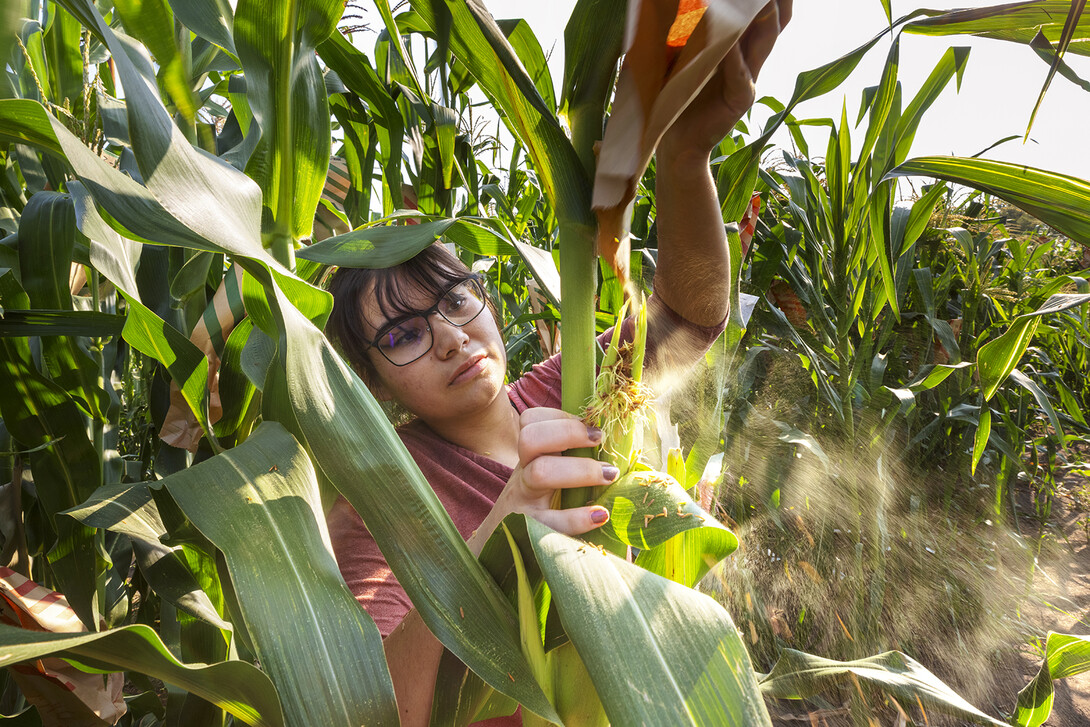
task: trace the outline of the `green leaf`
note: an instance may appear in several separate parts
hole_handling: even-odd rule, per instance
[[[886,184],[876,189],[870,199],[868,216],[869,230],[866,239],[870,254],[878,263],[885,296],[895,318],[900,320],[900,302],[897,294],[894,268],[899,257],[892,252],[895,243],[890,210],[893,192],[892,185]]]
[[[1058,440],[1063,444],[1064,438],[1064,433],[1057,414],[1044,390],[1034,381],[1016,368],[1009,372],[1010,379],[1029,392],[1034,398],[1040,410],[1044,412],[1048,419]]]
[[[65,4],[109,47],[119,77],[125,90],[132,148],[146,188],[107,165],[54,121],[53,128],[67,158],[97,202],[125,227],[153,241],[170,244],[176,232],[189,239],[191,246],[252,256],[263,255],[260,233],[261,191],[248,177],[221,160],[191,146],[127,52],[126,46],[104,21],[90,0],[64,0]],[[152,67],[144,58],[145,71]]]
[[[1030,2],[1018,2],[982,7],[949,11],[937,10],[922,10],[917,12],[930,17],[909,23],[903,28],[906,33],[937,36],[964,34],[1025,44],[1029,44],[1039,31],[1051,42],[1057,43],[1063,34],[1072,3],[1068,0],[1037,0]],[[1068,52],[1090,56],[1090,15],[1079,18],[1074,30]]]
[[[132,539],[138,564],[145,578],[158,596],[219,628],[230,630],[232,625],[224,621],[206,593],[201,590],[184,557],[181,546],[166,546],[161,541],[167,534],[149,485],[143,483],[136,485],[107,485],[98,489],[83,504],[64,512],[87,526],[125,534]]]
[[[1016,317],[1008,330],[998,337],[980,347],[977,354],[977,362],[981,388],[986,401],[990,400],[998,388],[1016,366],[1028,347],[1040,321],[1040,316],[1063,311],[1090,301],[1090,294],[1057,294],[1052,296],[1036,311]]]
[[[169,0],[175,15],[181,23],[197,35],[227,51],[232,57],[237,57],[232,31],[234,20],[234,12],[229,0]]]
[[[34,308],[71,310],[73,306],[69,280],[77,234],[72,201],[69,196],[52,192],[41,192],[31,197],[22,214],[18,239],[20,271],[23,285]],[[102,422],[110,405],[109,395],[99,384],[101,365],[76,341],[70,338],[51,336],[43,341],[41,354],[45,369],[53,381],[75,398],[94,420]]]
[[[520,549],[510,531],[502,522],[501,527],[507,540],[517,577],[516,591],[517,597],[517,609],[520,627],[520,639],[523,653],[531,667],[535,679],[550,700],[555,701],[553,697],[553,675],[547,660],[542,639],[542,632],[539,614]]]
[[[43,38],[43,46],[48,63],[49,82],[48,87],[53,92],[49,100],[62,106],[67,102],[69,109],[82,109],[83,101],[83,64],[80,43],[81,26],[78,20],[61,8],[54,8],[53,20]]]
[[[102,220],[87,193],[80,184],[72,183],[70,187],[75,205],[79,228],[91,239],[91,259],[96,268],[115,285],[128,304],[128,313],[122,333],[123,338],[134,348],[164,365],[177,385],[205,432],[211,431],[207,418],[206,400],[209,363],[203,352],[182,333],[166,322],[140,301],[136,287],[131,247]]]
[[[253,639],[257,657],[279,691],[290,725],[322,725],[397,724],[396,705],[377,627],[356,601],[341,578],[331,551],[312,464],[303,448],[277,423],[264,423],[239,446],[160,481],[194,525],[223,552],[248,632]]]
[[[867,42],[838,59],[817,68],[799,74],[791,98],[783,110],[769,120],[761,136],[734,153],[721,165],[717,178],[718,195],[722,206],[725,219],[734,220],[741,218],[748,203],[757,177],[757,161],[771,137],[799,103],[825,94],[837,88],[852,73],[863,57],[889,30],[882,31]]]
[[[891,165],[905,160],[914,138],[916,131],[924,113],[930,108],[952,78],[957,75],[959,83],[968,59],[970,49],[966,47],[952,47],[947,50],[919,90],[902,113],[896,126],[895,135],[894,157],[888,161]]]
[[[479,0],[447,4],[437,0],[416,0],[411,4],[434,33],[448,15],[451,25],[450,46],[453,53],[470,70],[513,134],[532,159],[543,189],[561,222],[572,222],[590,226],[595,224],[590,208],[590,185],[587,173],[552,111],[544,102],[505,36]]]
[[[1039,672],[1031,682],[1019,693],[1013,722],[1022,727],[1039,727],[1050,716],[1053,700],[1053,680],[1063,678],[1090,671],[1090,637],[1050,632],[1047,636],[1045,658]]]
[[[62,310],[72,310],[69,280],[75,243],[75,227],[71,201],[67,195],[47,191],[32,195],[23,211],[19,239],[19,254],[21,282],[35,308]]]
[[[1071,6],[1067,11],[1067,18],[1064,22],[1064,28],[1056,42],[1056,49],[1049,67],[1049,75],[1045,76],[1040,93],[1029,117],[1029,122],[1026,126],[1026,135],[1022,141],[1029,141],[1029,133],[1033,128],[1033,120],[1037,118],[1037,112],[1041,110],[1041,104],[1060,66],[1064,61],[1064,55],[1078,31],[1079,20],[1087,6],[1087,0],[1071,0]],[[1039,35],[1044,38],[1044,33]],[[1083,28],[1083,33],[1087,32]]]
[[[858,159],[860,163],[864,163],[869,159],[880,134],[884,128],[897,95],[898,84],[897,79],[899,67],[899,51],[900,35],[894,38],[889,50],[879,86],[877,88],[871,105],[867,129]]]
[[[189,72],[185,59],[176,39],[174,14],[166,0],[115,0],[114,7],[127,32],[145,45],[154,57],[158,65],[157,77],[187,124],[192,124],[197,110],[197,100],[190,85]],[[188,45],[188,35],[185,40]]]
[[[903,234],[900,251],[901,255],[905,254],[908,250],[919,238],[926,229],[931,217],[939,203],[946,194],[947,190],[946,186],[942,184],[934,184],[926,193],[913,203]]]
[[[404,121],[393,99],[382,83],[366,55],[359,51],[341,33],[333,33],[319,45],[318,51],[322,58],[338,76],[347,87],[365,101],[375,120],[379,143],[382,150],[384,201],[388,199],[393,207],[383,211],[387,214],[403,205],[401,180],[402,146],[404,135]]]
[[[13,439],[30,452],[28,458],[34,475],[38,500],[55,532],[44,536],[49,564],[60,588],[81,620],[90,627],[97,627],[98,621],[92,602],[96,589],[96,578],[106,569],[104,555],[93,531],[56,514],[80,503],[102,484],[102,463],[99,454],[88,437],[84,416],[70,394],[35,368],[28,338],[1,337],[0,342],[0,371],[5,384],[0,390],[0,418]],[[12,270],[0,271],[0,305],[4,310],[25,309],[29,300],[15,280]]]
[[[532,519],[513,514],[505,521],[512,529],[525,528],[565,628],[587,668],[610,722],[616,725],[771,725],[770,719],[758,691],[749,657],[728,612],[712,599],[554,531]]]
[[[523,19],[500,19],[495,21],[504,34],[521,63],[526,73],[533,82],[547,108],[555,114],[556,102],[551,73],[540,43],[527,22]]]
[[[1029,44],[1041,59],[1051,66],[1055,65],[1056,71],[1063,77],[1086,91],[1090,92],[1090,82],[1083,79],[1061,58],[1043,33],[1038,33]],[[1011,138],[1019,138],[1017,135]]]
[[[660,546],[678,534],[697,528],[709,528],[723,531],[726,550],[719,555],[719,560],[737,549],[738,542],[732,533],[699,506],[675,479],[663,473],[649,470],[637,470],[626,474],[604,491],[596,503],[611,511],[610,520],[595,532],[624,544],[645,550]]]
[[[254,150],[246,166],[248,174],[259,183],[263,197],[262,223],[266,242],[280,262],[289,266],[295,241],[311,236],[315,211],[326,180],[330,151],[330,119],[325,82],[315,53],[316,46],[333,33],[345,5],[337,0],[241,0],[235,12],[234,37],[246,79],[246,95],[253,119],[244,142]]]
[[[396,225],[380,226],[381,220],[370,226],[324,240],[300,251],[297,257],[329,265],[365,268],[383,268],[395,266],[410,259],[445,235],[472,252],[482,255],[514,254],[515,250],[504,238],[489,228],[460,218],[448,218],[414,225]]]
[[[868,658],[845,662],[826,659],[791,649],[783,649],[772,671],[759,680],[761,692],[767,697],[782,699],[805,699],[839,684],[850,683],[854,678],[876,687],[897,698],[902,704],[911,705],[919,701],[929,709],[934,709],[976,723],[1001,727],[1006,724],[983,713],[964,700],[915,660],[899,652],[892,651]]]
[[[1003,334],[980,347],[977,354],[977,362],[981,386],[985,401],[989,401],[1006,378],[1015,367],[1028,346],[1039,324],[1039,317],[1019,316]]]
[[[134,625],[108,631],[75,635],[30,631],[0,623],[0,666],[52,655],[63,657],[85,671],[108,673],[123,670],[131,670],[177,685],[215,704],[244,722],[260,727],[280,727],[285,724],[276,690],[267,676],[252,665],[238,660],[209,665],[188,666],[175,659],[154,631],[144,625]]]
[[[975,471],[986,448],[991,432],[991,410],[985,405],[981,409],[974,438],[974,443],[971,464],[971,474],[975,476]]]
[[[1075,240],[1087,244],[1090,240],[1090,182],[1072,177],[1026,166],[973,158],[943,157],[922,157],[909,160],[892,170],[886,178],[905,176],[921,176],[934,177],[961,184],[993,194],[1016,206]]]
[[[6,310],[0,322],[0,336],[26,337],[31,336],[45,337],[50,336],[108,337],[120,333],[125,321],[125,316],[88,311],[50,310],[31,309],[27,310]]]
[[[280,359],[271,369],[264,388],[266,401],[270,398],[270,381],[275,377],[290,405],[300,433],[326,477],[361,515],[398,580],[433,634],[495,689],[514,698],[538,715],[555,719],[555,714],[536,683],[520,651],[517,625],[510,605],[465,545],[450,518],[363,382],[343,362],[318,329],[287,301],[266,270],[250,264],[243,285],[247,312],[264,332],[277,343]],[[476,614],[473,620],[462,621],[459,610]]]
[[[943,364],[934,365],[921,372],[912,382],[908,384],[908,388],[915,393],[930,390],[934,388],[944,381],[953,373],[973,365],[969,362],[961,362],[961,363],[949,365]]]

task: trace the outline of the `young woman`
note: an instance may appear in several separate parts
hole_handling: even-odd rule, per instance
[[[618,476],[615,467],[587,458],[562,457],[564,450],[597,445],[602,432],[559,410],[560,357],[548,360],[511,385],[505,386],[506,356],[498,325],[480,282],[454,257],[435,245],[405,264],[386,270],[341,269],[329,287],[336,303],[327,330],[378,398],[396,401],[417,418],[398,432],[475,555],[507,513],[524,513],[568,535],[580,535],[605,523],[609,512],[594,506],[555,511],[549,507],[556,489],[607,484]],[[711,151],[732,128],[754,100],[753,81],[791,13],[791,0],[774,0],[767,5],[694,102],[666,134],[658,147],[656,193],[659,248],[653,295],[649,302],[648,369],[695,361],[722,329],[727,312],[729,263],[722,218],[708,164]],[[435,675],[443,648],[417,616],[359,517],[342,497],[327,516],[338,564],[349,586],[380,628],[404,726],[428,724]],[[522,720],[516,717],[488,721],[495,725],[518,725]]]

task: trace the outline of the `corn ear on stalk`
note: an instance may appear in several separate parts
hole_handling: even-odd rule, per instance
[[[604,434],[601,450],[604,457],[619,468],[621,476],[627,474],[638,462],[642,449],[644,432],[651,420],[653,413],[649,405],[652,398],[651,389],[642,383],[643,366],[646,352],[647,314],[645,303],[636,314],[634,336],[631,342],[621,342],[621,325],[615,326],[611,341],[607,349],[597,378],[595,395],[586,410],[584,420],[602,429]],[[623,320],[627,307],[626,302],[619,317]]]

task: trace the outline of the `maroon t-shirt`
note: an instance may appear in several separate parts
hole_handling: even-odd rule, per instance
[[[489,513],[513,472],[511,467],[444,440],[420,419],[398,428],[398,434],[453,521],[463,538],[467,539]],[[384,638],[396,627],[413,606],[397,581],[359,515],[343,497],[339,497],[326,517],[338,566],[349,588],[374,620]],[[688,322],[653,295],[649,300],[647,366],[649,371],[691,366],[723,330],[724,324],[705,328]],[[560,357],[558,353],[531,370],[508,387],[508,396],[518,412],[534,407],[560,408]],[[517,715],[476,723],[493,727],[517,727],[522,720]],[[622,327],[622,337],[628,339],[632,336],[633,322],[629,318]],[[599,338],[604,346],[610,341],[608,332]]]

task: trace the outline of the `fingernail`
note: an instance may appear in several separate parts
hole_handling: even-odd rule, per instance
[[[607,482],[612,482],[618,478],[619,474],[619,470],[616,466],[608,464],[603,464],[602,467],[603,476]]]
[[[591,514],[591,519],[596,525],[600,525],[606,522],[609,518],[609,512],[603,508],[594,510]]]
[[[587,430],[589,439],[596,444],[601,442],[603,438],[603,431],[599,427],[588,425]]]

